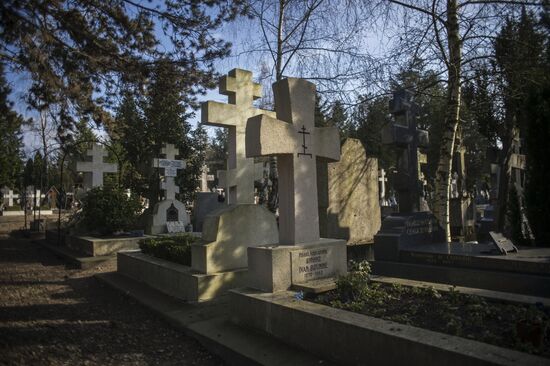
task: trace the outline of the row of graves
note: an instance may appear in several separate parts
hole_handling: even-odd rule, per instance
[[[185,162],[177,159],[178,150],[166,144],[162,157],[153,162],[154,167],[162,170],[165,199],[155,205],[146,229],[147,235],[124,247],[110,244],[111,253],[117,252],[117,272],[98,275],[100,279],[134,297],[177,325],[186,329],[212,350],[227,358],[230,363],[281,364],[332,362],[339,364],[421,365],[438,363],[488,365],[543,365],[548,359],[489,344],[425,329],[344,310],[335,305],[345,303],[354,298],[354,288],[345,284],[370,283],[400,285],[424,289],[427,284],[448,292],[448,286],[462,286],[461,291],[517,304],[538,303],[546,312],[550,303],[550,253],[541,249],[517,249],[495,233],[491,242],[447,242],[439,224],[427,207],[420,166],[426,160],[419,149],[428,145],[428,133],[416,127],[415,106],[408,91],[396,92],[390,107],[397,121],[384,132],[384,142],[394,145],[399,157],[397,171],[392,177],[399,202],[386,195],[386,173],[378,168],[377,160],[367,156],[360,141],[349,139],[340,146],[339,131],[334,127],[314,127],[315,85],[303,79],[287,78],[273,84],[276,112],[254,108],[253,101],[261,96],[261,86],[253,81],[251,72],[235,69],[220,80],[220,93],[228,96],[228,104],[209,101],[202,105],[202,124],[227,128],[229,132],[229,152],[226,170],[217,172],[225,197],[222,203],[217,192],[208,192],[209,176],[206,168],[201,179],[203,184],[193,208],[195,232],[170,236],[188,225],[190,218],[186,206],[175,198],[178,188],[173,181],[177,171],[185,168]],[[270,157],[277,157],[279,196],[279,217],[257,203],[254,182],[259,175],[265,177],[264,164],[258,162]],[[163,238],[184,242],[175,257],[159,255],[138,242],[160,243]],[[374,276],[361,277],[356,265],[349,267],[348,259],[373,259]],[[335,296],[344,293],[336,302],[318,303],[319,296]],[[468,195],[455,194],[461,210]],[[459,221],[463,228],[470,218],[464,214]],[[548,338],[543,331],[543,345],[548,346]]]

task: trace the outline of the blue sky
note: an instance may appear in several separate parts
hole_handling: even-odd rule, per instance
[[[226,59],[220,60],[216,63],[216,69],[222,75],[236,67],[251,70],[256,78],[259,73],[263,62],[270,67],[274,64],[270,55],[258,53],[250,54],[243,54],[242,51],[262,42],[262,35],[257,24],[253,25],[252,21],[247,19],[240,19],[235,22],[227,24],[216,32],[215,35],[233,44],[232,55]],[[13,90],[11,98],[15,103],[16,110],[27,118],[38,118],[37,111],[28,110],[22,99],[30,83],[29,76],[23,73],[15,74],[10,72],[7,76]],[[370,33],[364,32],[360,39],[362,44],[360,46],[362,50],[369,48],[370,53],[382,52],[378,48],[382,44],[374,32]],[[40,145],[36,134],[26,130],[25,135],[26,154],[29,154]],[[200,101],[213,100],[227,102],[227,97],[219,94],[217,89],[209,91],[205,96],[199,96]],[[171,46],[162,33],[161,29],[157,25],[157,36],[161,42],[161,46],[169,50]],[[190,121],[194,127],[200,120],[200,111],[196,111],[195,117]],[[213,134],[214,127],[208,127],[209,134]],[[301,76],[294,74],[290,70],[286,73],[292,76]],[[363,80],[355,80],[354,83],[361,83]],[[269,88],[268,84],[263,87]]]

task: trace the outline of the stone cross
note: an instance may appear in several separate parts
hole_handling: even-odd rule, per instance
[[[3,198],[8,200],[8,205],[6,206],[10,207],[14,205],[14,200],[15,198],[19,198],[19,195],[13,193],[13,190],[9,189],[6,187],[2,189],[3,197]]]
[[[214,180],[214,176],[209,174],[208,173],[208,167],[205,163],[202,168],[201,173],[201,184],[200,191],[203,192],[209,192],[208,186],[208,182]]]
[[[87,155],[92,157],[92,162],[77,162],[77,171],[81,172],[90,173],[92,177],[91,184],[92,188],[95,187],[99,187],[103,185],[103,173],[115,173],[118,171],[117,164],[109,163],[104,163],[104,157],[107,156],[107,152],[105,148],[98,144],[94,144],[91,150],[87,150]]]
[[[275,112],[254,108],[253,101],[261,97],[261,85],[252,81],[252,73],[248,71],[239,69],[233,69],[225,76],[221,78],[219,88],[220,94],[228,95],[228,104],[211,101],[202,104],[201,119],[202,124],[228,128],[229,132],[228,147],[228,161],[227,172],[217,171],[221,186],[225,189],[228,204],[254,204],[254,160],[246,158],[245,143],[245,134],[247,119],[256,115],[263,114],[275,117]]]
[[[389,104],[391,113],[394,115],[396,122],[383,130],[382,137],[382,142],[386,144],[391,144],[397,147],[400,152],[398,159],[398,171],[395,182],[395,187],[399,196],[399,212],[404,213],[410,213],[419,211],[422,205],[421,196],[421,184],[419,179],[420,165],[418,148],[424,147],[428,147],[428,132],[417,128],[416,119],[419,108],[412,100],[412,93],[403,89],[395,92],[393,98]]]
[[[527,217],[524,200],[525,174],[525,170],[527,169],[526,160],[526,156],[522,152],[521,140],[519,134],[519,129],[515,128],[512,130],[513,135],[513,139],[511,148],[512,150],[508,164],[508,169],[509,175],[516,190],[522,223],[522,232],[524,236],[534,241],[534,235]]]
[[[27,186],[26,193],[26,199],[27,205],[30,203],[31,207],[40,206],[40,202],[42,198],[46,198],[44,194],[42,194],[40,189],[37,189],[35,194],[34,186]],[[37,202],[35,202],[35,199],[37,199]]]
[[[267,115],[256,116],[249,119],[246,129],[246,149],[247,157],[276,156],[278,164],[279,184],[279,221],[280,243],[290,245],[315,242],[319,240],[319,225],[316,174],[316,158],[321,157],[337,162],[340,157],[339,131],[334,127],[318,128],[314,127],[315,85],[303,79],[287,78],[273,84],[277,119]]]
[[[174,177],[177,177],[177,170],[184,169],[186,166],[186,162],[182,160],[176,160],[175,157],[179,154],[179,150],[172,144],[167,144],[162,148],[161,153],[165,155],[165,159],[159,158],[155,158],[153,161],[153,168],[164,168],[164,178],[160,185],[161,189],[166,191],[165,200],[175,200],[175,193],[179,193],[179,187],[175,183]]]
[[[388,179],[387,180],[386,174],[384,169],[380,169],[379,172],[379,176],[378,180],[380,183],[380,206],[388,206],[387,201],[385,197],[386,196],[385,189],[385,185]]]

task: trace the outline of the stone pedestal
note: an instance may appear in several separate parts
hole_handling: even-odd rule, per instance
[[[166,224],[168,221],[181,222],[186,225],[190,222],[190,218],[183,203],[174,199],[168,199],[157,203],[153,209],[152,215],[149,220],[147,227],[146,233],[153,235],[159,234],[167,232]]]
[[[334,278],[347,272],[346,240],[333,239],[321,239],[317,242],[292,245],[267,245],[248,248],[249,281],[251,287],[267,292],[275,292],[288,290],[294,285],[301,285],[305,283],[321,279]]]
[[[192,245],[192,269],[201,273],[209,274],[244,268],[248,267],[247,248],[254,246],[278,243],[279,238],[275,216],[263,206],[251,204],[244,204],[240,205],[231,205],[216,211],[206,216],[203,227],[202,238],[202,243]]]

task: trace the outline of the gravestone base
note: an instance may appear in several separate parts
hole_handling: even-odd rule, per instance
[[[420,245],[445,243],[445,234],[434,215],[430,212],[417,212],[409,214],[392,214],[384,219],[380,231],[375,235],[374,244],[374,255],[376,260],[399,261],[400,251]]]
[[[182,222],[184,226],[190,223],[190,218],[183,203],[177,200],[164,200],[155,204],[155,205],[147,226],[146,233],[150,235],[162,234],[168,232],[166,224],[169,221],[178,222]],[[172,217],[168,216],[175,215]]]
[[[347,272],[347,249],[345,240],[331,239],[321,239],[316,242],[293,245],[267,245],[248,248],[248,261],[250,277],[250,287],[267,292],[287,291],[294,285],[302,285],[312,281],[334,278]]]
[[[192,269],[198,272],[206,274],[215,273],[248,267],[247,248],[260,245],[271,245],[279,242],[279,235],[275,215],[263,206],[252,204],[242,204],[240,205],[231,205],[215,211],[205,217],[202,235],[202,243],[192,245]]]

